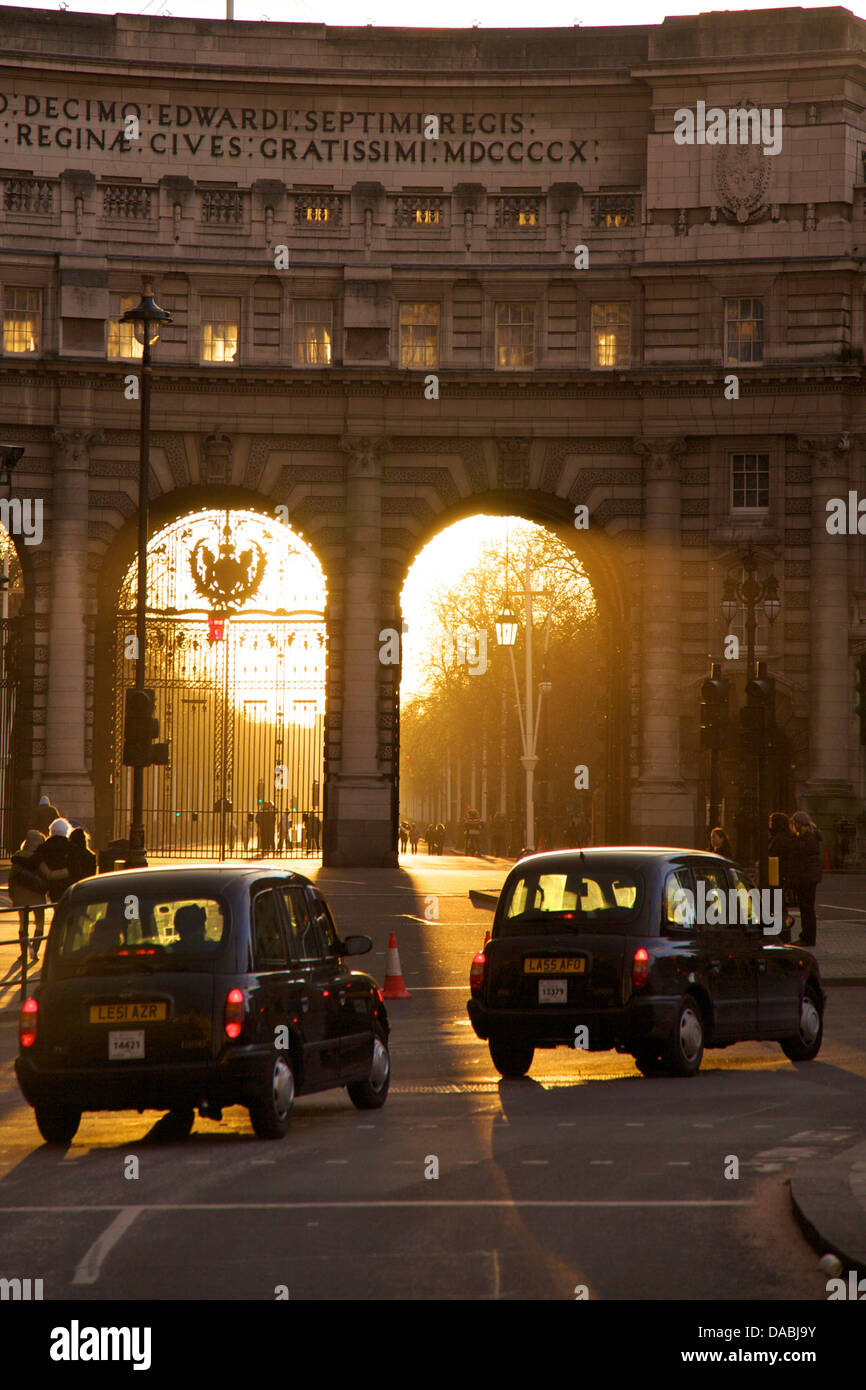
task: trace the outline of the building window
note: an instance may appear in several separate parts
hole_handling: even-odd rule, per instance
[[[631,362],[631,304],[627,302],[597,303],[592,305],[593,367],[628,367]]]
[[[293,361],[296,366],[327,366],[331,364],[332,358],[333,306],[329,300],[295,300],[293,307],[294,336],[293,341]]]
[[[295,222],[301,225],[324,224],[340,225],[342,217],[342,205],[339,195],[302,194],[295,198]]]
[[[736,453],[731,456],[731,504],[733,509],[767,509],[769,505],[769,455],[758,453]]]
[[[239,332],[240,302],[234,298],[204,298],[202,302],[201,343],[201,361],[212,363],[235,363],[237,354]]]
[[[443,218],[442,211],[443,199],[436,197],[419,197],[399,196],[395,201],[394,221],[396,226],[426,226],[441,225]]]
[[[8,354],[34,354],[38,352],[40,344],[41,306],[41,290],[32,288],[6,287],[4,297],[3,332],[3,351]]]
[[[727,365],[741,365],[763,362],[763,302],[753,298],[735,298],[725,300],[725,360]]]
[[[435,303],[400,303],[400,366],[406,368],[434,367],[438,365],[439,304]]]
[[[534,364],[535,307],[533,303],[507,302],[496,305],[496,367],[503,369],[531,368]]]
[[[538,227],[540,223],[540,200],[536,197],[504,197],[497,199],[495,223],[498,228],[531,228]]]
[[[593,227],[610,230],[632,227],[637,223],[637,197],[633,195],[599,195],[591,198],[591,223]]]
[[[143,356],[143,345],[136,340],[133,324],[120,322],[120,316],[109,321],[107,357],[118,359],[137,359]],[[120,315],[135,307],[138,299],[133,295],[121,296],[120,305]]]

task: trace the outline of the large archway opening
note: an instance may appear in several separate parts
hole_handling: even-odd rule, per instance
[[[258,856],[303,857],[320,855],[326,654],[325,575],[311,548],[285,522],[252,509],[209,507],[188,514],[161,528],[148,545],[146,687],[153,689],[161,739],[169,743],[168,763],[145,769],[145,827],[148,855],[221,859]],[[135,678],[135,602],[137,559],[132,559],[120,587],[114,645],[114,686],[111,766],[114,833],[120,839],[129,833],[132,797],[132,769],[123,765],[123,714],[125,693]]]
[[[626,799],[618,738],[620,723],[613,718],[616,651],[609,609],[600,600],[579,550],[552,529],[519,516],[482,514],[461,519],[437,534],[415,558],[402,593],[404,632],[401,692],[400,821],[420,828],[420,851],[437,849],[435,827],[445,825],[445,844],[459,851],[511,857],[524,849],[603,841],[620,831],[616,814]]]

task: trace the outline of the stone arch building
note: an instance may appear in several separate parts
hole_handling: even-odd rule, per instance
[[[152,452],[153,526],[198,504],[284,506],[324,566],[329,592],[325,858],[330,863],[393,862],[397,750],[397,670],[380,665],[378,631],[399,624],[399,593],[408,563],[430,534],[472,510],[514,511],[570,534],[595,583],[609,646],[611,782],[608,836],[688,844],[703,835],[705,772],[698,742],[699,684],[727,635],[718,602],[747,544],[780,582],[781,619],[757,639],[776,681],[786,744],[786,790],[827,828],[863,808],[864,773],[855,708],[855,664],[866,647],[866,548],[861,537],[827,530],[827,501],[862,489],[864,292],[861,259],[866,229],[865,25],[843,9],[704,14],[651,26],[540,31],[422,31],[34,12],[0,8],[0,246],[0,443],[24,445],[13,492],[44,503],[44,540],[20,546],[26,581],[16,742],[19,804],[48,789],[72,815],[94,818],[94,743],[104,738],[104,646],[111,585],[134,552],[139,407],[126,388],[138,360],[118,318],[147,275],[173,319],[155,350]],[[767,116],[751,144],[676,141],[677,112],[703,106]],[[589,506],[589,531],[572,528],[577,505]],[[745,661],[727,663],[741,693]],[[781,147],[766,144],[777,112]]]

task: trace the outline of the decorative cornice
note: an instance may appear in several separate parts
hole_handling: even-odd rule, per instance
[[[680,461],[686,450],[686,438],[681,436],[669,437],[635,437],[633,443],[634,449],[643,460],[647,480],[678,480],[680,476]]]
[[[814,436],[813,437],[797,436],[795,448],[797,452],[811,456],[814,469],[820,473],[827,474],[839,471],[840,465],[844,466],[845,460],[852,446],[852,437],[848,432],[836,435]]]
[[[86,470],[89,463],[89,452],[92,447],[104,442],[104,433],[102,429],[76,429],[72,430],[53,428],[51,432],[51,441],[55,448],[55,467]]]

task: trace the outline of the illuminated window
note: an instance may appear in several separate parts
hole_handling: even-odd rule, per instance
[[[436,197],[403,195],[396,198],[394,214],[395,226],[428,226],[441,225],[443,220],[443,198]]]
[[[321,300],[296,300],[293,305],[294,331],[293,362],[298,366],[329,366],[332,360],[332,330],[333,308],[331,301]]]
[[[496,205],[495,226],[502,228],[523,228],[538,227],[540,223],[540,200],[536,197],[507,196],[497,199]]]
[[[342,219],[342,204],[340,195],[309,193],[298,195],[295,200],[295,220],[297,224],[306,225],[340,224]]]
[[[134,333],[134,326],[130,323],[121,323],[119,317],[109,321],[107,353],[108,358],[131,359],[141,358],[143,353],[143,345],[136,340]],[[135,295],[121,296],[120,305],[120,315],[135,307],[137,302]]]
[[[637,217],[637,199],[632,195],[598,195],[591,200],[591,221],[593,226],[606,230],[615,230],[635,226]]]
[[[531,368],[534,364],[535,308],[533,303],[515,302],[505,302],[496,305],[496,367],[502,369],[519,369]]]
[[[240,301],[234,298],[204,298],[202,302],[201,345],[201,361],[213,363],[235,363],[237,354],[239,331]]]
[[[631,357],[631,305],[627,302],[597,303],[592,305],[593,367],[622,367],[630,365]]]
[[[9,354],[35,354],[39,349],[41,313],[41,291],[37,289],[17,287],[6,287],[4,297],[3,332],[3,350]]]
[[[736,298],[725,300],[725,362],[731,365],[745,365],[763,362],[763,302],[753,298]]]
[[[400,366],[407,368],[435,367],[438,363],[439,305],[435,303],[400,303]]]

